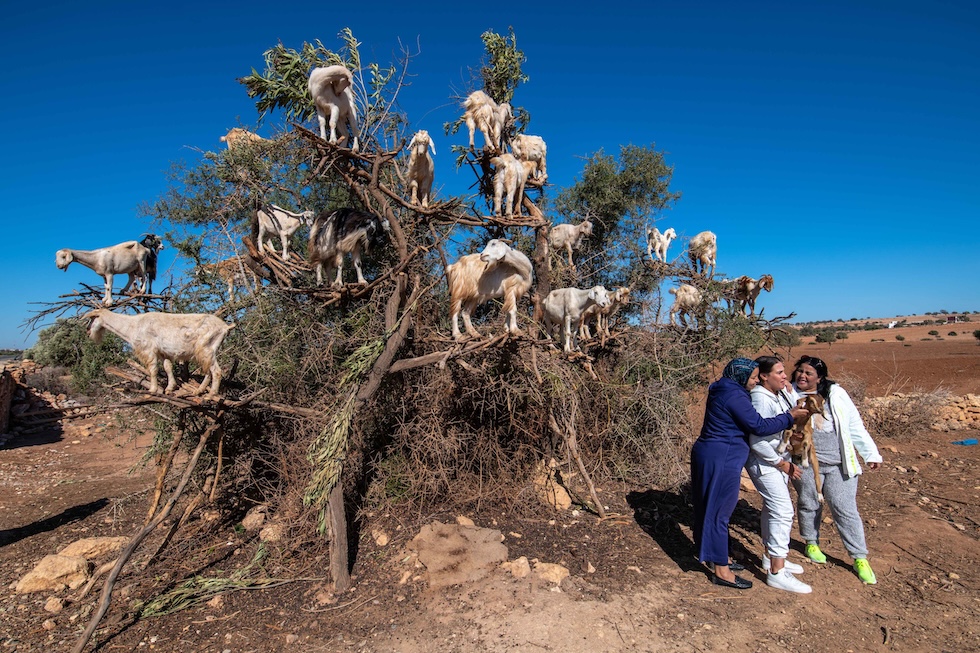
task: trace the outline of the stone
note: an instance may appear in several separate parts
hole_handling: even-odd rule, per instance
[[[94,537],[82,539],[70,544],[57,553],[60,555],[72,557],[73,556],[80,556],[90,560],[117,553],[131,540],[127,537],[120,536],[118,537]]]
[[[284,526],[281,524],[271,524],[265,527],[260,531],[259,536],[260,541],[267,542],[278,542],[282,540],[285,532]]]
[[[475,527],[475,522],[471,519],[467,517],[461,515],[456,517],[456,523],[461,526],[468,527]]]
[[[64,600],[58,597],[51,596],[47,600],[44,606],[44,610],[52,614],[58,614],[64,609]]]
[[[248,511],[241,523],[243,528],[247,531],[252,531],[261,529],[264,525],[266,520],[267,506],[263,505],[259,505],[254,507]]]
[[[417,554],[418,560],[426,569],[429,588],[439,588],[483,579],[494,569],[507,559],[507,547],[502,544],[502,533],[494,529],[463,527],[457,524],[447,524],[436,521],[421,528],[419,534],[407,544],[408,550]]]
[[[559,585],[562,581],[570,575],[570,571],[565,567],[559,564],[538,562],[534,568],[535,575],[543,580]]]
[[[512,561],[501,563],[501,568],[510,573],[514,578],[521,579],[525,578],[530,575],[531,571],[529,562],[526,556],[522,556]]]
[[[390,538],[386,532],[380,529],[374,529],[371,534],[377,546],[382,547],[386,546],[389,542]]]
[[[90,576],[90,562],[83,557],[77,556],[48,555],[37,564],[35,568],[18,581],[15,587],[15,592],[19,594],[47,591],[60,591],[67,587],[75,589],[85,583]]]

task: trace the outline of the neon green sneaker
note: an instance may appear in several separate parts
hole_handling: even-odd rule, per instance
[[[808,543],[805,548],[805,556],[815,563],[821,564],[825,564],[827,561],[826,555],[822,552],[817,544],[813,543]],[[868,567],[869,571],[870,567]]]
[[[877,582],[876,577],[867,559],[861,558],[854,559],[853,567],[860,580],[865,584],[873,585]]]

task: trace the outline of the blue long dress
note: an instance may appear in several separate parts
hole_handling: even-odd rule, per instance
[[[749,391],[732,379],[722,377],[709,387],[703,428],[691,452],[691,484],[694,508],[693,534],[700,561],[723,565],[729,564],[729,521],[739,498],[739,477],[749,455],[749,434],[768,435],[790,428],[794,422],[789,412],[770,418],[762,418],[752,405]]]

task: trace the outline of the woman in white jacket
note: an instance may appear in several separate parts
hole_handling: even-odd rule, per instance
[[[767,586],[798,593],[810,593],[813,589],[793,576],[804,571],[802,566],[787,560],[794,513],[794,509],[788,486],[788,478],[800,479],[802,469],[791,462],[790,453],[780,454],[776,451],[783,433],[771,435],[750,437],[750,455],[745,468],[763,500],[761,519],[761,535],[765,551],[762,557],[763,567],[767,574]],[[755,359],[759,366],[759,383],[751,391],[752,404],[762,417],[770,417],[784,413],[795,405],[797,397],[789,383],[784,366],[780,359],[772,356],[763,356]]]
[[[799,394],[820,394],[825,400],[824,413],[812,416],[814,446],[820,466],[823,494],[843,543],[848,553],[854,560],[854,570],[864,584],[876,584],[876,577],[867,560],[868,552],[862,520],[858,511],[856,497],[859,477],[862,472],[858,454],[872,471],[879,468],[883,459],[864,424],[856,407],[846,391],[829,378],[826,363],[817,357],[803,356],[797,361],[793,375],[793,385]],[[819,531],[822,515],[822,506],[818,498],[812,468],[806,468],[801,479],[793,481],[798,495],[798,508],[800,535],[806,540],[805,555],[813,561],[822,564],[826,563],[826,557],[819,547]]]

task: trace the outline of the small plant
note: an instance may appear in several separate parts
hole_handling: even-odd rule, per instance
[[[939,334],[938,330],[930,330],[928,333],[928,335],[933,336],[939,336]]]
[[[980,329],[976,329],[978,330],[974,330],[973,335],[979,342],[980,340]]]
[[[951,331],[946,335],[951,336],[957,336],[957,332],[955,331]]]
[[[905,337],[902,335],[896,335],[896,340],[901,342],[905,340]]]

